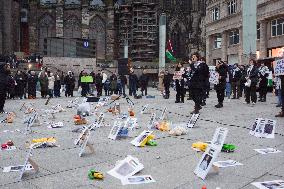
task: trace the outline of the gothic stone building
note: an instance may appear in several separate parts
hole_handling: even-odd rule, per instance
[[[4,19],[0,20],[0,54],[6,54],[18,51],[22,51],[27,54],[32,53],[38,53],[48,56],[87,57],[94,57],[101,61],[108,60],[112,60],[123,57],[125,43],[127,42],[129,47],[129,57],[136,61],[153,61],[158,58],[159,38],[159,32],[158,21],[161,13],[166,13],[167,17],[167,39],[171,39],[175,57],[180,58],[186,57],[191,53],[197,51],[204,52],[205,48],[203,24],[205,13],[205,0],[119,0],[117,1],[107,0],[12,0],[0,0],[0,11]]]

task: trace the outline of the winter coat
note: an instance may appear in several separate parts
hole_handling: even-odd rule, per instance
[[[131,88],[135,87],[136,89],[138,82],[138,78],[136,74],[133,73],[129,75],[129,84],[130,88],[133,87]]]
[[[247,71],[246,72],[246,77],[248,77],[251,81],[251,86],[256,86],[258,82],[258,68],[256,66],[250,67],[252,66],[248,67]]]
[[[27,80],[28,84],[28,92],[31,93],[32,91],[36,91],[37,80],[38,80],[37,76],[33,75],[29,75],[28,78],[28,82]]]
[[[67,75],[64,80],[65,81],[65,85],[66,85],[72,89],[76,88],[75,87],[75,78],[73,76]]]
[[[53,90],[54,88],[55,77],[53,76],[49,76],[48,79],[48,89],[49,89]]]
[[[237,67],[235,68],[233,68],[232,71],[232,80],[230,81],[234,82],[237,82],[241,80],[242,74],[241,70]]]
[[[217,90],[225,89],[227,76],[228,74],[228,68],[226,64],[223,64],[219,66],[219,68],[216,67],[216,71],[219,75],[219,82],[215,87],[216,91]]]
[[[46,73],[42,72],[39,74],[39,80],[41,88],[41,91],[47,91],[48,89],[48,77]]]
[[[0,94],[5,94],[6,92],[8,80],[9,71],[5,70],[5,65],[7,64],[3,63],[0,63]]]
[[[191,72],[191,78],[189,82],[189,87],[192,88],[199,88],[197,89],[204,88],[206,85],[206,81],[208,80],[209,74],[209,68],[207,64],[203,62],[199,62],[194,64],[195,63],[190,64]]]
[[[171,83],[172,79],[171,75],[169,74],[165,74],[163,80],[164,87],[169,87]]]
[[[148,81],[149,79],[147,75],[146,74],[142,74],[139,79],[139,80],[141,87],[147,87],[148,85]]]

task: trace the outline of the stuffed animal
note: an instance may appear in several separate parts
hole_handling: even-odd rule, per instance
[[[186,128],[180,126],[176,126],[175,128],[170,130],[169,134],[175,136],[179,136],[188,134],[187,133],[187,132]]]
[[[14,145],[13,141],[9,140],[5,143],[3,144],[1,144],[1,149],[4,150],[12,146],[14,146]]]
[[[87,120],[83,117],[82,117],[79,115],[75,115],[74,117],[74,121],[75,125],[80,125],[87,124]]]
[[[170,123],[167,121],[163,121],[159,123],[156,127],[158,130],[163,131],[169,131],[170,129]]]
[[[6,121],[8,123],[13,123],[14,120],[16,115],[15,114],[14,112],[9,112],[7,116]]]

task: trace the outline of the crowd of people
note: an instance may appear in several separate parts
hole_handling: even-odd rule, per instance
[[[71,70],[67,74],[58,71],[53,74],[49,68],[42,69],[39,73],[32,71],[23,72],[19,70],[15,74],[11,74],[9,64],[3,63],[0,66],[0,112],[3,112],[4,103],[6,98],[11,99],[22,99],[24,98],[33,99],[37,98],[37,91],[40,91],[41,98],[59,98],[65,90],[65,97],[74,97],[73,92],[75,88],[76,82],[81,96],[85,97],[90,95],[99,97],[103,95],[107,96],[115,94],[126,96],[126,85],[129,89],[129,95],[135,98],[148,95],[148,88],[149,78],[144,69],[140,78],[134,73],[134,69],[130,69],[128,77],[125,75],[121,75],[114,73],[107,75],[103,69],[97,73],[93,72],[89,73],[82,71],[77,80]],[[217,61],[216,66],[217,79],[214,82],[214,88],[217,94],[218,103],[214,107],[219,108],[223,107],[225,97],[229,99],[238,99],[245,96],[245,103],[255,105],[257,102],[257,89],[259,93],[259,102],[265,102],[268,88],[271,84],[268,79],[270,72],[269,68],[263,64],[257,65],[256,60],[250,60],[249,65],[245,66],[236,64],[232,66],[223,61]],[[160,72],[159,77],[159,89],[165,99],[169,99],[170,95],[170,90],[173,83],[176,91],[176,103],[184,103],[186,93],[188,92],[188,100],[193,100],[195,105],[192,113],[198,113],[206,104],[206,100],[209,96],[210,86],[210,73],[209,68],[204,59],[197,54],[193,54],[189,62],[189,66],[185,68],[181,62],[176,65],[175,72],[180,77],[173,77],[168,70]],[[283,76],[274,76],[274,87],[277,98],[277,107],[281,107],[282,110],[276,117],[284,117],[284,104],[282,101],[283,97],[284,85]],[[139,87],[141,92],[138,94]]]

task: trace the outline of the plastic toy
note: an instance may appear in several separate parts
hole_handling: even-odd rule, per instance
[[[96,179],[100,179],[100,180],[104,178],[104,175],[100,172],[93,170],[95,169],[90,169],[92,170],[89,170],[88,174],[88,178],[92,180]]]
[[[148,140],[146,143],[146,145],[151,146],[157,146],[157,142],[152,140]]]
[[[232,144],[223,144],[222,150],[220,151],[229,153],[231,152],[235,152],[234,151],[236,148],[236,146]]]
[[[196,149],[204,152],[206,149],[208,145],[208,143],[202,142],[195,142],[197,143],[193,143],[192,146],[193,149]]]
[[[187,133],[187,132],[186,128],[180,126],[176,126],[174,129],[170,130],[169,134],[175,136],[179,136],[188,134]]]
[[[123,127],[123,129],[122,127],[118,133],[118,136],[121,137],[127,137],[128,135],[128,128]]]
[[[154,135],[149,135],[146,140],[143,141],[140,145],[140,147],[144,147],[147,143],[148,141],[152,141],[155,137]]]
[[[6,143],[2,144],[1,143],[1,148],[2,150],[6,149],[11,146],[14,146],[14,143],[10,140],[9,139]]]
[[[41,143],[46,142],[55,143],[56,141],[57,140],[53,137],[48,137],[50,138],[44,138],[34,139],[30,142],[35,143]]]
[[[87,120],[79,115],[75,115],[74,118],[74,122],[76,125],[80,125],[87,124]]]
[[[169,125],[170,127],[170,123],[166,121],[163,121],[159,123],[156,127],[158,130],[163,131],[169,131],[170,129]]]

